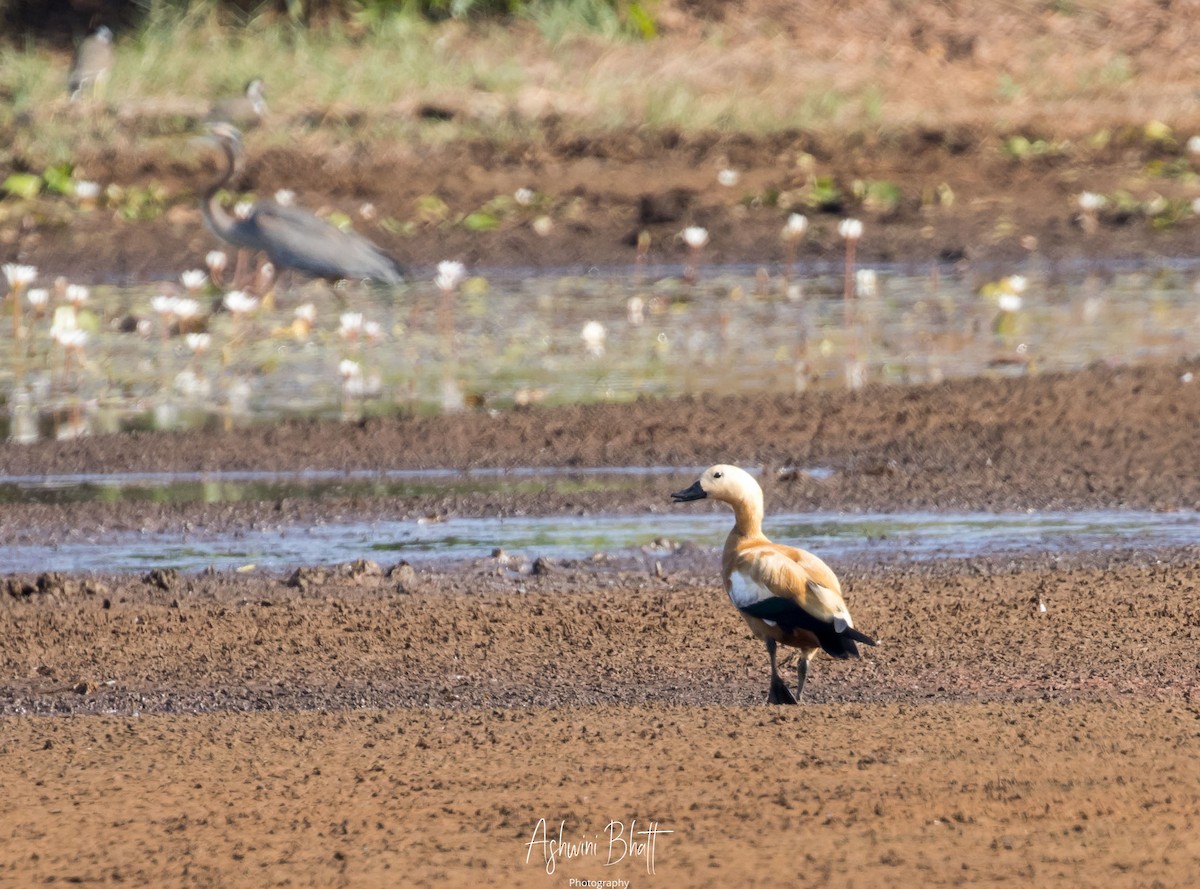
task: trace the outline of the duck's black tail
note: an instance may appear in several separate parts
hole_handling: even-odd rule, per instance
[[[872,646],[878,645],[876,641],[855,628],[847,626],[841,632],[837,632],[832,626],[826,625],[830,628],[825,632],[816,634],[824,651],[833,657],[843,659],[860,656],[856,642]]]

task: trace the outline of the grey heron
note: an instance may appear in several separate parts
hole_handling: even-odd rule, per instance
[[[207,226],[219,238],[236,247],[264,251],[278,269],[286,268],[329,280],[370,280],[387,284],[402,283],[404,271],[395,260],[363,236],[338,228],[303,209],[268,200],[258,201],[232,216],[221,205],[216,195],[231,180],[241,152],[240,132],[229,124],[217,123],[211,129],[210,136],[224,152],[225,170],[205,191],[201,200],[201,209]]]
[[[68,90],[72,101],[78,100],[85,91],[93,93],[102,89],[112,67],[114,57],[112,32],[107,26],[100,26],[89,36],[83,40],[77,49],[68,79]]]
[[[260,78],[254,78],[246,84],[243,95],[221,99],[214,103],[204,121],[210,126],[220,123],[229,124],[243,131],[257,126],[266,112],[264,81]]]

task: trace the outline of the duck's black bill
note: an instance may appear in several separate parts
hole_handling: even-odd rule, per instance
[[[702,488],[699,479],[690,486],[684,490],[673,493],[671,496],[674,502],[685,502],[703,499],[707,496],[706,492]]]

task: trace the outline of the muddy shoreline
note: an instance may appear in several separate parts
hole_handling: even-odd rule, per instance
[[[1187,180],[1147,179],[1145,171],[1163,162],[1157,144],[1131,144],[1020,163],[1005,155],[1000,139],[984,132],[931,129],[900,133],[875,141],[824,139],[802,132],[756,138],[737,134],[617,133],[505,146],[483,142],[407,147],[357,145],[365,163],[346,171],[340,146],[314,154],[298,148],[251,146],[240,188],[268,196],[280,188],[300,189],[303,206],[343,214],[409,269],[413,279],[430,279],[436,262],[455,258],[473,268],[567,270],[632,267],[637,262],[680,266],[689,256],[679,233],[688,225],[704,226],[711,236],[704,263],[758,263],[772,270],[782,269],[789,253],[779,233],[790,212],[805,211],[812,225],[795,250],[799,267],[839,264],[845,249],[836,227],[845,216],[859,216],[866,226],[857,254],[864,265],[898,262],[917,268],[948,264],[1014,271],[1025,262],[1083,264],[1094,261],[1194,258],[1197,223],[1190,215],[1164,226],[1137,209],[1108,208],[1094,227],[1083,227],[1077,199],[1082,189],[1104,194],[1148,191],[1172,201],[1190,200]],[[214,174],[202,155],[181,164],[174,149],[161,140],[76,160],[90,177],[129,188],[156,187],[173,196],[168,209],[157,219],[130,221],[106,209],[73,215],[69,223],[1,230],[0,259],[36,264],[48,278],[61,274],[83,282],[175,281],[182,269],[201,266],[207,251],[224,246],[205,229],[195,197]],[[855,181],[890,182],[902,196],[896,206],[871,210],[848,198],[829,208],[771,206],[764,196],[802,192],[808,180],[794,166],[798,156],[815,156],[822,172],[847,192]],[[473,231],[456,221],[525,187],[546,194],[553,226],[539,234],[536,213],[515,213],[488,231]],[[430,194],[446,204],[449,221],[421,222],[419,208]],[[369,204],[371,219],[416,220],[413,233],[399,236],[360,216]],[[720,186],[717,174],[728,167],[740,173],[737,187]],[[939,204],[928,197],[948,188],[955,199]],[[638,239],[645,234],[650,242],[639,261]]]
[[[293,422],[234,430],[94,436],[71,441],[0,445],[0,473],[14,477],[76,473],[350,470],[661,466],[698,467],[717,461],[761,467],[770,510],[845,511],[1080,509],[1194,509],[1200,507],[1200,480],[1190,456],[1196,428],[1200,428],[1200,385],[1189,381],[1194,361],[1153,366],[1090,369],[1081,373],[947,382],[932,386],[872,386],[864,390],[763,397],[709,397],[376,420],[353,423]],[[223,526],[240,522],[303,522],[350,512],[366,518],[663,511],[673,484],[687,481],[685,472],[605,491],[527,490],[442,494],[433,489],[407,497],[352,496],[318,502],[295,498],[213,504],[148,503],[10,504],[0,518],[0,540],[69,521],[77,528],[119,525],[159,530],[179,527],[184,522]]]
[[[829,885],[1171,885],[1200,868],[1200,842],[1180,826],[1200,816],[1191,752],[1200,733],[1200,688],[1193,651],[1200,640],[1200,548],[1140,548],[916,561],[846,561],[835,564],[857,624],[881,641],[859,661],[816,660],[800,708],[765,706],[766,655],[717,587],[716,551],[684,542],[660,551],[541,563],[495,556],[457,563],[302,566],[294,572],[169,572],[84,576],[48,571],[0,577],[0,769],[8,776],[0,816],[0,883],[87,881],[145,885],[457,886],[477,882],[559,887],[574,879],[623,878],[640,885],[777,885],[797,879],[796,838],[803,840],[804,873]],[[1200,397],[1187,363],[761,399],[709,398],[336,424],[295,423],[218,433],[140,434],[0,447],[0,470],[7,474],[245,469],[700,465],[718,458],[762,465],[769,510],[1197,509],[1200,487],[1192,460]],[[0,542],[73,539],[119,529],[224,531],[369,517],[564,515],[671,509],[667,495],[687,474],[608,492],[550,491],[198,503],[7,504],[0,516]],[[540,819],[574,837],[598,834],[615,819],[665,828],[652,874],[641,856],[606,867],[602,856],[560,857],[551,874],[534,838]]]

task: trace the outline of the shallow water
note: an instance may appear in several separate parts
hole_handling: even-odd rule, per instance
[[[36,572],[51,566],[57,571],[134,572],[167,567],[186,571],[248,568],[279,572],[301,565],[334,564],[370,558],[385,566],[404,560],[414,564],[489,558],[502,549],[512,570],[526,570],[534,558],[581,559],[600,553],[643,559],[649,569],[656,560],[669,567],[671,554],[683,543],[713,548],[713,559],[729,528],[729,515],[673,512],[624,515],[482,518],[456,518],[444,521],[355,521],[259,530],[241,530],[231,534],[110,532],[48,544],[6,546],[3,556],[3,571]],[[984,555],[1076,552],[1194,544],[1200,537],[1200,513],[1089,511],[1009,514],[783,514],[768,516],[768,531],[776,540],[800,543],[834,564],[841,560],[881,562]]]
[[[452,300],[444,300],[432,283],[418,281],[390,291],[305,285],[278,296],[276,304],[242,318],[209,311],[220,295],[203,293],[201,317],[192,326],[210,333],[208,349],[196,354],[149,306],[159,287],[96,286],[78,321],[89,335],[83,348],[69,353],[49,338],[54,305],[40,318],[23,315],[26,336],[15,346],[7,317],[0,325],[0,397],[6,405],[0,433],[24,441],[138,427],[173,428],[211,424],[233,425],[293,415],[357,418],[364,414],[508,407],[520,403],[559,403],[695,393],[792,392],[809,388],[859,386],[870,382],[915,383],[958,377],[1077,369],[1098,361],[1126,364],[1200,353],[1200,306],[1195,299],[1199,269],[1187,265],[1098,270],[1023,268],[1027,286],[1017,311],[1001,311],[995,274],[892,268],[868,269],[857,279],[858,299],[843,301],[843,276],[809,267],[787,278],[776,269],[703,268],[694,287],[672,274],[629,271],[574,275],[496,275],[471,279]],[[341,313],[350,310],[379,325],[379,335],[369,338],[340,335]],[[318,313],[312,330],[293,328],[293,309],[311,301]]]
[[[697,475],[705,467],[646,466],[560,469],[523,467],[501,469],[481,468],[469,470],[443,469],[273,472],[269,471],[90,473],[55,475],[0,475],[0,503],[31,503],[54,504],[94,502],[217,503],[287,499],[311,500],[335,497],[414,497],[431,494],[444,496],[487,493],[519,494],[533,491],[566,494],[587,491],[613,491],[640,486],[646,477]],[[807,471],[816,478],[828,475],[830,470],[816,468]]]

